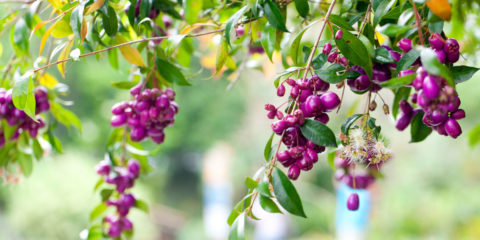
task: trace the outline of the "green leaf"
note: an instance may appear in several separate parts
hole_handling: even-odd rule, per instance
[[[272,56],[275,48],[276,40],[276,28],[269,24],[266,24],[264,28],[263,29],[261,37],[261,44],[270,60],[272,63]]]
[[[376,26],[383,16],[387,14],[388,10],[395,4],[396,0],[392,0],[388,1],[387,0],[384,0],[380,1],[374,1],[374,3],[372,6],[374,11],[374,15],[373,26]]]
[[[138,84],[139,83],[137,83],[130,81],[112,81],[111,84],[112,86],[117,88],[120,89],[130,89]]]
[[[342,39],[338,40],[335,40],[338,48],[341,52],[352,64],[361,66],[371,79],[372,73],[372,62],[369,56],[368,51],[363,43],[354,35],[348,31],[344,31]]]
[[[280,205],[286,210],[292,214],[302,217],[306,217],[300,197],[297,192],[294,186],[287,176],[279,169],[276,166],[273,172],[272,179],[272,183],[275,195]]]
[[[404,33],[411,29],[411,26],[402,26],[394,24],[385,24],[387,25],[383,26],[381,31],[380,32],[390,37],[395,37]]]
[[[118,30],[118,21],[116,13],[114,9],[110,6],[106,7],[105,6],[101,8],[102,12],[102,21],[105,31],[110,37],[114,37],[116,34]]]
[[[135,208],[136,208],[143,211],[143,212],[147,213],[149,212],[149,208],[147,203],[145,201],[138,199],[136,199],[135,204]]]
[[[35,105],[36,107],[35,97],[33,91],[33,82],[31,77],[22,77],[16,81],[12,91],[12,97],[14,106],[19,109],[24,111],[30,118],[36,121],[35,112]]]
[[[225,30],[225,39],[228,44],[230,44],[231,40],[230,36],[234,30],[235,25],[237,24],[239,20],[249,9],[248,4],[240,9],[234,14],[230,17],[226,23]]]
[[[343,122],[343,123],[341,127],[341,132],[346,135],[348,136],[348,132],[355,121],[357,121],[361,116],[362,118],[363,114],[355,114],[350,116]]]
[[[244,213],[242,213],[235,221],[233,224],[228,237],[228,240],[241,240],[245,239],[244,235],[244,231],[245,219]]]
[[[235,221],[240,215],[243,211],[244,207],[249,205],[251,201],[252,194],[248,194],[248,195],[238,202],[232,210],[227,220],[228,225],[231,226],[233,225]]]
[[[421,111],[414,116],[411,123],[411,143],[420,142],[427,138],[430,134],[432,130],[429,126],[425,125],[422,120],[424,113],[425,112]]]
[[[245,186],[246,184],[247,188],[252,189],[256,188],[258,186],[258,182],[253,179],[252,178],[247,176],[245,180]]]
[[[226,41],[222,39],[220,46],[220,47],[218,50],[216,60],[216,71],[217,73],[220,72],[220,71],[225,64],[229,56],[228,45]]]
[[[329,18],[329,21],[334,24],[338,26],[339,28],[350,31],[353,31],[354,29],[351,24],[349,24],[346,20],[339,16],[334,14],[331,14]]]
[[[90,221],[92,221],[94,220],[103,214],[107,209],[107,205],[103,202],[100,203],[100,204],[96,206],[92,212],[90,214]]]
[[[472,77],[479,69],[479,68],[468,66],[453,66],[452,69],[452,73],[455,83],[459,83],[464,82],[472,78]]]
[[[408,99],[409,95],[410,97],[411,88],[409,87],[400,87],[395,91],[395,95],[392,106],[392,114],[395,120],[398,113],[399,107],[399,102],[404,99]]]
[[[416,75],[414,72],[413,74],[409,74],[401,77],[391,78],[390,80],[383,82],[379,84],[381,87],[385,87],[393,89],[401,87],[409,84],[412,83],[416,76]]]
[[[376,62],[385,63],[394,63],[395,61],[388,50],[386,48],[382,47],[377,47],[375,50],[375,60]]]
[[[104,202],[109,199],[112,194],[114,191],[114,189],[102,189],[100,192],[100,197],[101,195],[102,202]]]
[[[259,197],[259,202],[261,206],[265,211],[273,213],[282,213],[281,211],[275,202],[271,199],[265,196],[261,195]]]
[[[39,160],[43,157],[43,152],[44,152],[37,138],[32,139],[33,141],[32,147],[33,149],[33,153],[36,159]]]
[[[307,0],[294,0],[295,5],[296,9],[300,16],[304,17],[302,18],[307,18],[309,13],[309,5]]]
[[[380,136],[381,127],[376,125],[376,119],[371,117],[368,120],[368,124],[369,128],[373,130],[373,135],[378,141],[379,134]]]
[[[443,77],[447,82],[450,86],[455,87],[455,83],[451,74],[450,70],[443,64],[438,60],[436,53],[432,50],[428,48],[426,48],[422,50],[421,55],[421,59],[423,67],[431,74],[435,75],[439,75]]]
[[[270,0],[266,0],[264,6],[264,12],[267,19],[270,24],[279,30],[284,32],[288,32],[288,30],[285,25],[286,21],[286,20],[282,14],[279,7],[277,3],[273,2]]]
[[[72,112],[64,108],[59,104],[52,101],[50,111],[55,118],[61,123],[67,127],[73,126],[79,130],[81,133],[82,129],[81,122],[77,116]]]
[[[112,50],[108,51],[108,59],[110,64],[114,69],[118,70],[119,67],[118,62],[118,53],[117,49],[110,49]]]
[[[469,145],[472,147],[480,143],[480,124],[478,124],[470,131],[469,136]]]
[[[82,4],[78,4],[76,8],[72,11],[70,19],[70,25],[72,30],[79,39],[81,36],[81,27],[83,20],[84,10],[85,6],[84,2],[83,4],[81,3]]]
[[[156,60],[156,65],[159,72],[161,76],[165,78],[168,81],[174,82],[179,85],[183,85],[187,86],[192,85],[185,78],[184,76],[178,68],[174,65],[165,60],[158,58]]]
[[[62,148],[63,148],[61,143],[59,139],[53,135],[53,134],[50,128],[47,133],[47,139],[51,145],[54,150],[58,153],[62,153],[63,152]]]
[[[18,21],[15,22],[15,26],[12,28],[11,33],[10,40],[11,38],[12,45],[25,54],[28,54],[29,42],[29,34],[27,26],[25,21],[23,18],[19,18]]]
[[[287,69],[283,72],[277,75],[275,78],[274,84],[276,88],[278,88],[279,82],[281,77],[282,77],[289,74],[300,70],[302,68],[298,67],[291,67]]]
[[[305,119],[305,124],[301,126],[301,131],[302,133],[307,139],[320,146],[327,146],[336,147],[337,145],[335,136],[331,129],[329,128],[324,124],[318,121],[309,119]]]
[[[268,197],[272,197],[272,195],[270,191],[268,179],[267,177],[264,177],[259,183],[257,187],[258,192],[263,195]]]
[[[151,10],[152,4],[151,0],[141,0],[140,3],[140,7],[139,11],[140,15],[140,19],[145,19],[143,18],[149,17],[149,14]]]
[[[336,169],[334,163],[335,157],[337,152],[336,149],[332,151],[330,150],[328,151],[327,158],[329,164],[332,170],[335,171]]]
[[[407,69],[417,60],[420,55],[420,54],[417,50],[413,49],[408,52],[401,58],[397,64],[396,73],[395,75],[398,75],[399,72],[403,70]]]
[[[22,171],[23,175],[27,177],[31,175],[33,168],[33,160],[31,155],[19,152],[18,152],[17,156],[17,160],[19,164]]]
[[[267,162],[270,161],[269,157],[272,147],[272,143],[274,135],[273,133],[272,133],[264,149],[264,155],[265,159]]]
[[[290,42],[290,56],[292,59],[294,65],[298,65],[301,64],[299,56],[299,49],[303,35],[307,29],[311,27],[314,24],[312,23],[307,26],[295,35],[294,36],[293,41]]]
[[[195,0],[183,0],[183,7],[185,19],[188,24],[194,24],[199,16],[203,6],[203,1]]]

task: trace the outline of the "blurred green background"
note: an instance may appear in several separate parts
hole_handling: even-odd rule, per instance
[[[229,199],[231,206],[242,197],[246,190],[243,184],[245,176],[252,175],[263,163],[263,147],[270,134],[270,123],[263,108],[265,103],[278,102],[272,80],[256,70],[245,70],[231,90],[226,90],[228,83],[227,79],[211,80],[206,72],[192,81],[193,87],[176,88],[180,109],[175,125],[166,131],[167,136],[159,155],[151,159],[155,171],[139,180],[134,190],[135,194],[149,203],[151,210],[148,215],[135,210],[131,213],[135,224],[135,239],[208,239],[204,225],[203,206],[205,188],[202,184],[205,154],[220,143],[228,145],[231,152],[227,167],[219,170],[226,172]],[[468,146],[468,133],[480,120],[480,73],[470,80],[457,86],[467,118],[460,121],[464,134],[456,140],[432,134],[425,142],[409,145],[409,130],[397,132],[391,116],[385,116],[380,109],[373,114],[382,126],[383,134],[389,141],[395,158],[384,167],[384,179],[378,180],[372,191],[373,200],[368,239],[480,239],[480,170],[479,149]],[[70,66],[64,83],[69,86],[70,92],[64,99],[75,103],[69,108],[79,116],[83,124],[83,133],[59,127],[56,132],[64,145],[64,155],[51,154],[35,165],[33,175],[17,185],[5,185],[0,188],[0,239],[15,239],[24,240],[79,239],[79,233],[88,226],[88,215],[100,198],[92,191],[97,178],[93,170],[94,165],[103,158],[105,142],[111,129],[109,125],[110,109],[114,103],[128,98],[128,92],[115,89],[110,85],[113,80],[128,79],[129,66],[124,62],[119,71],[112,69],[106,60],[97,60],[92,56]],[[331,169],[326,162],[326,155],[322,154],[319,162],[312,171],[306,173],[295,183],[304,202],[307,219],[288,216],[288,239],[334,239],[335,195]],[[362,98],[348,91],[343,109],[338,115],[332,114],[329,126],[337,132],[351,105],[359,101],[358,110],[362,107]],[[475,34],[461,32],[449,25],[445,29],[458,37],[467,36],[479,41]],[[478,55],[472,54],[460,60],[467,64],[478,62]],[[381,94],[389,104],[393,98],[390,92],[384,90]],[[4,47],[1,63],[7,62],[10,50]],[[3,46],[8,46],[6,37],[2,37]],[[56,69],[50,69],[51,74],[57,74]],[[473,33],[480,28],[474,27]]]

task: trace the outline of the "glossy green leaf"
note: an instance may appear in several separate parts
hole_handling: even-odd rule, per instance
[[[307,18],[309,13],[309,5],[307,0],[294,0],[295,5],[296,9],[300,16],[304,17],[302,18]]]
[[[264,151],[264,156],[266,161],[270,161],[269,156],[272,149],[272,143],[274,135],[273,133],[272,133],[265,146]]]
[[[302,133],[307,139],[320,146],[328,146],[335,147],[337,146],[336,141],[335,135],[330,128],[329,128],[324,124],[318,121],[309,119],[305,119],[305,124],[301,126],[301,131]]]
[[[302,217],[306,217],[300,197],[297,192],[294,186],[288,177],[279,169],[276,166],[273,171],[272,179],[272,183],[276,199],[277,199],[279,203],[284,209],[292,214]]]
[[[19,164],[22,171],[23,175],[27,177],[31,175],[33,168],[33,160],[31,155],[19,152],[17,154],[17,160]]]
[[[217,52],[216,63],[216,68],[215,66],[216,72],[216,73],[220,72],[223,67],[225,64],[229,56],[228,51],[228,45],[226,41],[222,39],[220,46]]]
[[[25,21],[23,18],[19,18],[15,23],[15,25],[12,29],[10,38],[13,46],[25,54],[28,54],[29,44],[29,34],[27,26]]]
[[[118,70],[119,67],[118,62],[118,53],[117,49],[110,49],[112,50],[108,51],[108,59],[110,64],[114,69]]]
[[[447,82],[450,86],[455,87],[455,83],[453,79],[452,74],[448,68],[438,60],[436,53],[431,49],[427,48],[426,48],[422,50],[421,54],[421,58],[422,64],[426,71],[430,73],[430,74],[442,76]]]
[[[79,118],[72,112],[64,108],[59,104],[52,101],[50,111],[52,114],[56,119],[58,121],[67,127],[73,126],[79,130],[81,133],[82,129],[81,122]]]
[[[405,33],[406,32],[411,29],[411,26],[402,26],[394,24],[385,24],[387,25],[383,26],[380,32],[390,37],[394,37]]]
[[[198,18],[202,9],[203,1],[193,0],[183,0],[183,7],[185,19],[188,24],[194,24]]]
[[[244,235],[244,231],[245,219],[244,213],[241,213],[238,218],[237,217],[235,221],[232,226],[232,227],[228,236],[228,240],[243,240],[245,239]]]
[[[397,73],[394,75],[398,75],[399,72],[403,70],[407,69],[419,58],[420,54],[417,50],[413,49],[408,52],[398,61],[396,71]]]
[[[388,50],[386,48],[382,47],[377,47],[375,50],[375,60],[376,62],[385,63],[394,63],[395,61]]]
[[[227,220],[228,225],[231,226],[232,226],[237,218],[243,213],[243,209],[251,203],[251,200],[252,194],[249,194],[246,196],[235,205],[230,214]]]
[[[282,213],[282,212],[277,205],[273,200],[265,196],[261,195],[259,197],[259,201],[260,205],[265,211],[273,213]]]
[[[152,0],[141,0],[140,3],[139,13],[140,19],[145,19],[143,18],[149,17],[149,14],[151,10],[152,6]]]
[[[145,201],[138,199],[136,199],[135,204],[135,208],[136,208],[143,211],[143,212],[147,213],[149,212],[149,208],[147,203]]]
[[[114,37],[116,34],[118,30],[118,21],[116,13],[114,9],[110,6],[106,7],[102,7],[102,21],[105,31],[110,37]]]
[[[471,79],[474,74],[479,70],[479,68],[468,66],[453,66],[452,69],[452,73],[454,80],[456,84],[467,81],[467,80]]]
[[[269,184],[267,177],[264,177],[259,183],[257,187],[258,192],[263,195],[268,197],[272,197],[272,195],[270,191]]]
[[[422,111],[418,113],[412,118],[411,125],[411,138],[410,143],[420,142],[427,138],[431,133],[432,132],[432,128],[424,124],[422,120],[424,113],[423,111]]]
[[[109,199],[112,194],[113,194],[114,190],[115,189],[102,189],[100,192],[100,197],[101,195],[102,202],[104,202]]]
[[[399,107],[399,102],[404,99],[408,99],[409,95],[410,97],[411,87],[401,87],[394,91],[395,94],[394,99],[392,105],[392,114],[395,120],[396,118],[398,113]]]
[[[351,24],[349,24],[346,20],[339,16],[334,14],[331,14],[329,17],[329,21],[334,24],[336,25],[342,29],[350,31],[353,31],[354,29]]]
[[[334,163],[335,158],[337,151],[335,150],[329,150],[327,156],[327,160],[329,165],[334,172],[336,169]]]
[[[412,83],[416,76],[415,72],[414,74],[409,74],[401,77],[391,78],[390,80],[380,83],[379,85],[382,87],[392,88],[393,89],[401,87],[409,84]]]
[[[480,124],[477,124],[470,132],[468,137],[469,139],[469,145],[472,147],[480,143]]]
[[[76,8],[72,11],[70,19],[70,26],[75,35],[80,38],[81,36],[81,27],[83,20],[84,11],[85,7],[85,3],[78,4]]]
[[[159,72],[161,76],[165,78],[167,81],[171,81],[174,82],[179,85],[183,85],[187,86],[192,85],[185,78],[184,76],[178,68],[174,65],[163,59],[157,58],[156,61],[156,65]]]
[[[35,159],[40,160],[43,156],[43,149],[40,144],[37,138],[34,138],[33,141],[32,145],[33,153],[35,157]]]
[[[353,124],[361,117],[364,115],[362,114],[355,114],[350,116],[346,119],[345,120],[341,126],[341,132],[346,135],[348,136],[348,132]]]
[[[286,20],[284,16],[283,16],[277,3],[273,2],[270,0],[266,0],[264,6],[264,13],[269,23],[276,28],[281,31],[288,32],[288,30],[286,27]]]
[[[273,61],[272,58],[273,53],[275,49],[276,41],[276,28],[269,24],[267,24],[263,29],[261,37],[261,44],[270,60],[271,61]]]
[[[16,81],[12,91],[12,98],[14,106],[19,109],[24,111],[29,117],[36,121],[35,112],[36,103],[34,94],[33,89],[33,81],[31,77],[22,77]]]
[[[101,216],[107,209],[107,205],[103,202],[100,203],[100,204],[96,206],[92,212],[90,214],[90,221],[92,221]]]
[[[302,37],[305,32],[308,28],[309,27],[306,27],[295,35],[295,36],[289,47],[290,48],[290,52],[289,54],[292,60],[294,65],[298,66],[298,65],[302,64],[299,58],[299,49],[301,42]]]
[[[130,81],[112,81],[111,84],[112,86],[117,88],[120,89],[129,89],[135,86],[136,84],[137,86],[137,83]]]
[[[335,40],[338,48],[345,57],[353,64],[361,66],[367,74],[368,76],[372,77],[372,62],[369,56],[368,51],[363,43],[354,35],[348,31],[344,31],[342,39],[338,40]]]
[[[381,1],[376,0],[372,5],[372,7],[374,11],[374,15],[373,24],[375,27],[385,14],[386,15],[393,5],[395,4],[396,0],[379,0]]]
[[[256,188],[258,186],[258,182],[253,179],[252,178],[247,176],[245,180],[245,184],[247,188],[252,189]]]
[[[282,77],[289,74],[300,70],[302,68],[298,67],[291,67],[287,69],[283,72],[277,75],[275,78],[274,84],[277,89],[281,78]]]

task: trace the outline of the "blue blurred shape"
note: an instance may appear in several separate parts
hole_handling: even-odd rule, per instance
[[[371,200],[369,191],[364,189],[353,189],[349,187],[345,184],[340,184],[337,190],[337,197],[336,220],[336,239],[341,240],[358,240],[365,239],[366,237],[368,222],[370,214]],[[357,193],[359,196],[359,209],[355,211],[350,211],[347,207],[346,203],[348,196],[352,193]]]

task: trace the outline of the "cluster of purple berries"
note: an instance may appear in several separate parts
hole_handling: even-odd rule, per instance
[[[454,87],[450,86],[444,78],[427,73],[423,66],[419,66],[416,71],[416,79],[410,84],[417,92],[411,96],[412,103],[416,104],[421,108],[415,109],[406,101],[402,100],[399,105],[401,110],[401,114],[396,123],[396,128],[403,131],[410,123],[413,117],[422,110],[424,113],[423,122],[442,135],[449,136],[456,139],[462,132],[461,128],[457,120],[465,118],[465,111],[459,108],[461,102]],[[430,48],[434,50],[439,61],[443,63],[455,63],[459,58],[459,43],[454,39],[450,39],[444,40],[439,34],[435,33],[429,37]],[[407,69],[398,74],[402,76],[415,73],[415,70]],[[410,45],[411,50],[411,42],[401,41],[403,45]]]
[[[0,91],[0,119],[5,119],[9,126],[18,126],[15,132],[11,138],[11,140],[17,139],[20,134],[24,131],[28,131],[31,138],[37,137],[39,129],[43,128],[45,124],[43,120],[40,116],[36,116],[37,122],[32,119],[22,110],[16,108],[13,103],[12,96],[12,89],[8,90],[1,88]],[[38,87],[34,93],[36,102],[36,114],[39,114],[48,111],[50,107],[47,90],[42,87]],[[4,133],[2,130],[0,133],[0,147],[5,144]]]
[[[130,133],[130,137],[132,141],[138,142],[150,137],[155,143],[159,144],[163,142],[165,138],[164,129],[173,124],[175,115],[178,111],[178,105],[174,102],[175,96],[175,92],[169,88],[163,91],[156,88],[142,90],[142,85],[137,85],[130,90],[131,95],[135,98],[133,101],[128,101],[118,103],[113,106],[112,111],[114,115],[111,119],[111,126],[116,127],[120,127],[126,124],[131,129]]]
[[[140,165],[138,161],[134,159],[130,159],[128,162],[127,167],[119,167],[119,166],[112,168],[108,161],[104,160],[97,164],[95,168],[96,172],[103,177],[106,183],[114,184],[119,195],[119,197],[115,199],[110,199],[105,202],[107,206],[112,206],[116,208],[116,215],[109,215],[104,218],[105,222],[109,223],[108,235],[114,238],[119,237],[123,231],[132,231],[133,226],[130,220],[126,217],[130,209],[135,206],[136,200],[133,195],[125,192],[125,190],[134,186],[135,180],[139,177],[140,171]]]
[[[318,154],[325,150],[325,146],[320,146],[306,139],[301,132],[300,127],[305,124],[305,118],[312,118],[325,124],[330,120],[326,112],[331,111],[340,105],[340,98],[333,92],[326,92],[329,88],[329,84],[321,79],[316,74],[306,80],[302,79],[295,80],[289,77],[283,82],[291,86],[290,93],[291,105],[284,113],[277,107],[271,104],[266,104],[265,108],[268,112],[267,117],[270,119],[279,119],[272,123],[272,130],[277,134],[281,136],[283,142],[288,149],[278,152],[276,156],[277,160],[284,166],[288,168],[288,177],[293,180],[297,180],[302,170],[307,171],[313,168],[313,164],[318,161]],[[277,95],[280,97],[284,96],[286,91],[284,83],[277,87]]]

